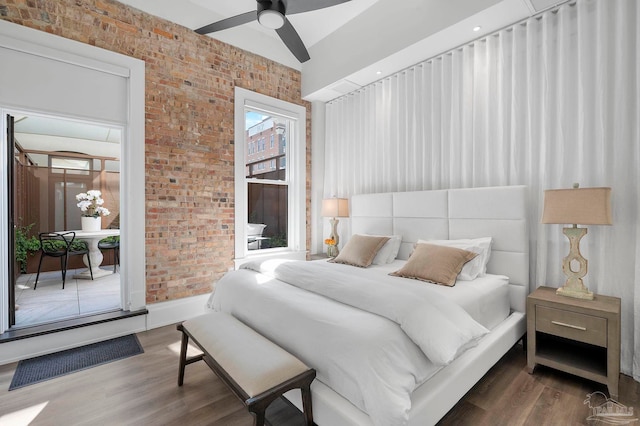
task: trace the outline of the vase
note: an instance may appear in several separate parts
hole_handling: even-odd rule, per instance
[[[85,216],[81,217],[81,221],[82,231],[88,232],[97,231],[101,230],[101,217],[83,217]]]
[[[328,257],[335,258],[339,253],[338,247],[335,245],[328,245],[327,248],[327,253]]]

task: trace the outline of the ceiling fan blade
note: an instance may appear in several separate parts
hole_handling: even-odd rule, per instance
[[[243,14],[238,15],[228,18],[222,20],[202,27],[195,30],[196,33],[201,34],[206,34],[219,31],[241,25],[246,23],[251,22],[257,19],[257,11],[251,11]]]
[[[283,26],[276,31],[284,43],[298,60],[302,63],[310,59],[310,57],[306,48],[300,37],[288,19],[285,18],[285,22]]]
[[[307,12],[321,9],[329,7],[348,2],[349,0],[289,0],[285,1],[286,7],[286,13],[287,15]]]

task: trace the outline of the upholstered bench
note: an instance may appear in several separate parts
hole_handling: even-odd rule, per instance
[[[270,403],[291,389],[301,388],[305,419],[308,426],[313,426],[313,419],[310,386],[316,375],[315,370],[308,367],[298,359],[230,315],[218,312],[211,312],[179,324],[176,328],[182,332],[182,341],[179,368],[178,386],[183,386],[185,365],[202,360],[214,371],[245,404],[254,416],[256,426],[264,426],[265,412]],[[202,350],[202,354],[186,358],[189,338]]]

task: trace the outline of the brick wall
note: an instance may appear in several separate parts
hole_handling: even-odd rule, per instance
[[[300,72],[259,56],[195,33],[188,29],[111,0],[5,0],[0,7],[0,18],[19,24],[144,60],[146,64],[146,123],[145,160],[146,182],[146,297],[148,304],[210,292],[212,284],[233,265],[234,250],[234,87],[240,87],[304,106],[307,110],[307,224],[310,216],[310,105],[301,99]],[[307,226],[307,248],[310,243],[310,230]]]

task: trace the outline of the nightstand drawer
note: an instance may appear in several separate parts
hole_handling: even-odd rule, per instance
[[[606,318],[592,316],[569,311],[540,306],[536,306],[536,331],[542,332],[578,341],[603,347],[607,347],[607,322]]]

